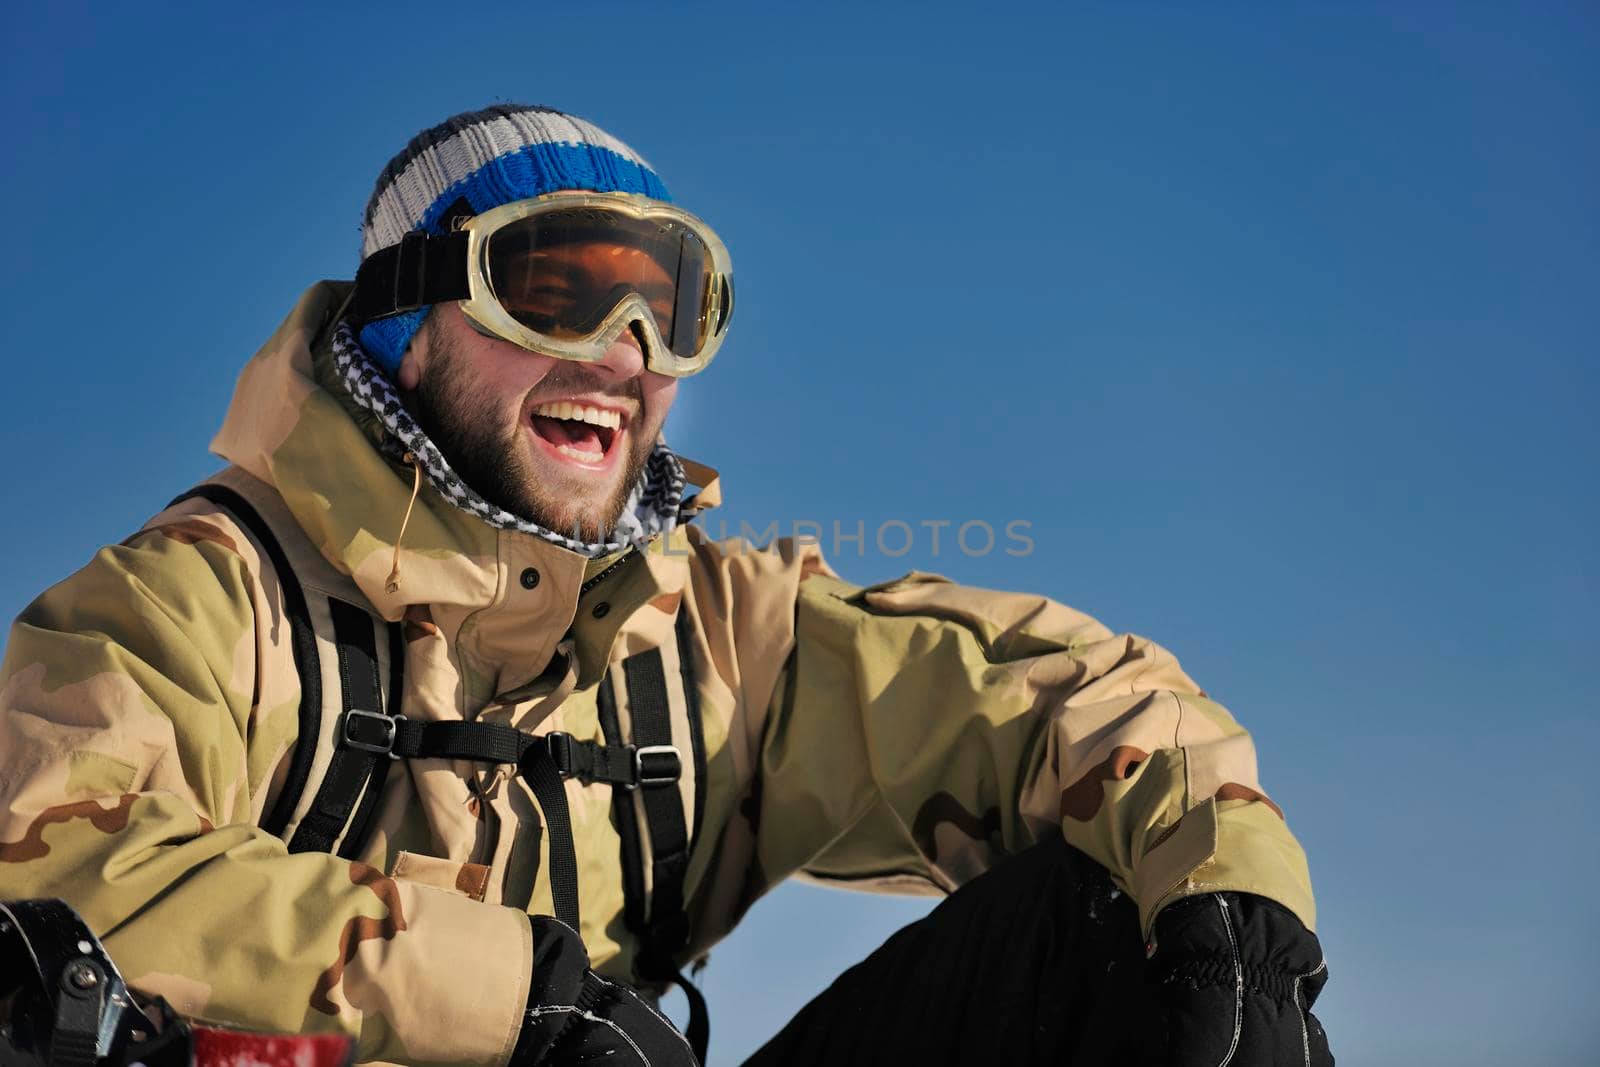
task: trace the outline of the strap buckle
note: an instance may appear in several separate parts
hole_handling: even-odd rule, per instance
[[[574,774],[573,747],[573,737],[568,733],[557,731],[545,735],[544,739],[547,750],[559,774],[564,778],[571,778]]]
[[[380,712],[351,707],[345,714],[341,729],[341,738],[346,746],[353,749],[387,756],[394,761],[401,758],[393,752],[399,724],[405,717],[399,716],[392,717]]]
[[[632,746],[632,760],[634,772],[634,782],[625,784],[624,789],[631,791],[641,786],[649,787],[675,784],[679,781],[682,771],[682,761],[678,749],[672,745]]]

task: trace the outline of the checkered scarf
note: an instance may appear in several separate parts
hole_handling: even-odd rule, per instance
[[[397,458],[409,450],[416,458],[431,486],[451,504],[494,527],[529,533],[567,549],[591,557],[609,554],[667,533],[677,525],[686,479],[682,464],[662,439],[657,441],[608,541],[588,543],[546,528],[493,505],[463,481],[402,404],[390,380],[358,343],[349,325],[341,322],[336,329],[332,341],[336,368],[351,398],[378,419],[386,431],[384,450]]]

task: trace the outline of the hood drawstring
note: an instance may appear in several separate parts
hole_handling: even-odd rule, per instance
[[[412,490],[395,543],[391,570],[386,581],[386,591],[391,594],[398,592],[401,583],[400,566],[401,545],[416,501],[419,495],[422,477],[422,469],[414,452],[408,451],[403,455],[403,462],[413,468],[414,478]]]

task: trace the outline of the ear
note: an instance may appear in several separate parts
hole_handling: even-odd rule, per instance
[[[408,348],[400,364],[397,374],[397,384],[405,391],[414,391],[420,383],[421,369],[416,353],[416,344],[411,344]]]
[[[436,328],[435,319],[436,308],[431,307],[407,343],[395,376],[397,385],[404,391],[412,391],[416,389],[425,370],[431,333]]]

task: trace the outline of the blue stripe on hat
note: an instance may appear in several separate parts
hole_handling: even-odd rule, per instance
[[[602,146],[564,142],[532,144],[498,157],[446,189],[429,207],[417,227],[431,233],[440,233],[441,215],[458,199],[465,198],[477,215],[501,205],[561,190],[638,193],[661,201],[671,201],[665,186],[653,171]]]
[[[415,228],[433,234],[442,233],[441,218],[451,205],[464,198],[477,215],[504,204],[562,190],[637,193],[662,201],[671,201],[666,188],[654,171],[601,145],[557,142],[530,144],[496,158],[450,186],[434,199]],[[377,320],[362,327],[359,337],[363,347],[392,376],[396,375],[405,350],[431,310],[431,305],[413,311]]]

